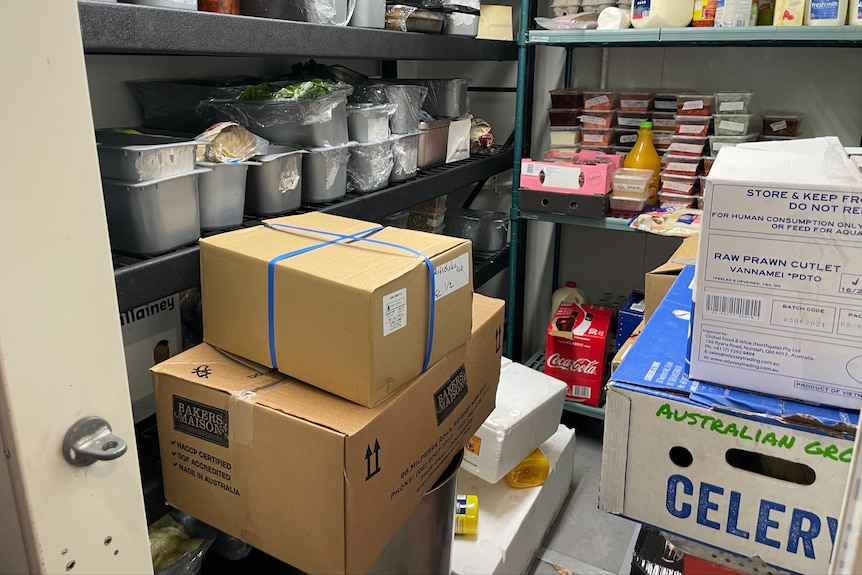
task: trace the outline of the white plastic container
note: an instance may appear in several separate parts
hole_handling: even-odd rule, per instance
[[[806,0],[806,5],[804,19],[804,25],[809,26],[838,26],[845,25],[847,21],[848,7],[848,0]]]
[[[856,26],[862,26],[862,0],[852,0],[848,7],[848,24]]]
[[[714,27],[746,27],[756,25],[757,15],[757,2],[750,0],[717,0]],[[814,0],[821,2],[836,2],[841,0]]]
[[[386,5],[385,0],[360,0],[356,5],[353,13],[349,21],[349,25],[355,27],[383,29],[385,26]]]
[[[551,320],[554,314],[561,303],[565,301],[582,304],[588,304],[589,300],[587,294],[582,290],[577,287],[577,283],[573,281],[567,281],[565,285],[554,291],[552,295]]]
[[[631,16],[632,26],[637,29],[648,28],[658,28],[687,27],[692,20],[694,8],[694,0],[634,0],[631,9]]]

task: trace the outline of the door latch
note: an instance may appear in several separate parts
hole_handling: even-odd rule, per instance
[[[102,418],[93,416],[81,419],[72,426],[65,436],[63,443],[63,456],[72,466],[88,466],[97,461],[107,461],[116,459],[126,453],[128,447],[125,441],[113,434],[110,424]]]

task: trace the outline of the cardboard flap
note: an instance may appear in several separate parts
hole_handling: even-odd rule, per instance
[[[698,246],[698,234],[694,234],[684,240],[680,246],[672,255],[668,261],[652,270],[649,274],[674,274],[678,272],[686,265],[694,265],[696,261]]]
[[[249,361],[241,362],[209,344],[201,344],[172,357],[170,361],[160,363],[149,369],[153,373],[170,375],[182,379],[193,380],[203,386],[224,391],[235,395],[240,392],[251,391],[276,383],[286,378],[284,375]]]

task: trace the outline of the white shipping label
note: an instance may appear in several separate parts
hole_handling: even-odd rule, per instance
[[[743,133],[745,129],[745,124],[740,122],[736,122],[727,120],[721,120],[719,124],[718,128],[722,130],[726,130],[739,133]]]
[[[590,108],[606,104],[610,102],[609,98],[605,95],[601,95],[593,98],[587,99],[585,102],[585,107]]]
[[[439,300],[448,295],[462,288],[469,286],[470,282],[470,258],[469,254],[465,253],[456,258],[442,264],[435,268],[435,300]]]
[[[580,117],[583,124],[604,125],[608,122],[604,118],[597,116],[591,116],[585,115]]]
[[[770,124],[770,128],[774,131],[776,132],[781,131],[787,129],[787,122],[783,120],[775,122],[774,122]]]
[[[719,112],[741,111],[744,110],[744,101],[734,101],[732,102],[722,102],[719,107]]]
[[[704,104],[703,100],[690,100],[692,101],[687,101],[683,103],[682,110],[701,110],[704,108]]]
[[[407,326],[407,290],[404,288],[383,297],[383,335],[386,336]]]
[[[690,135],[699,134],[705,131],[706,126],[694,124],[682,124],[678,126],[678,132],[681,134],[686,134]]]

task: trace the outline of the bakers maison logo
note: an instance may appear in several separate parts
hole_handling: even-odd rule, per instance
[[[173,415],[174,429],[178,431],[204,440],[223,447],[229,447],[228,435],[229,431],[229,415],[227,411],[219,409],[178,396],[173,395]]]
[[[434,397],[438,427],[448,417],[466,396],[468,392],[466,373],[464,366],[462,364],[449,379],[446,383],[435,392]]]

